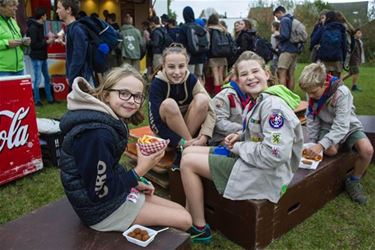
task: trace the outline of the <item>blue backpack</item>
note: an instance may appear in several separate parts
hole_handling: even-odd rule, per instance
[[[343,60],[343,50],[342,45],[344,37],[344,35],[340,29],[330,28],[324,30],[321,37],[319,51],[319,59],[323,60],[324,61],[336,61]]]
[[[117,47],[120,41],[120,34],[110,25],[104,21],[96,17],[90,16],[85,17],[81,18],[77,21],[82,25],[86,32],[88,36],[89,43],[88,56],[88,61],[92,69],[97,73],[103,73],[109,69],[109,55],[111,51]]]

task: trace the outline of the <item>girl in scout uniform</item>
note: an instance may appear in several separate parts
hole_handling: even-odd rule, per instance
[[[216,121],[214,130],[212,138],[209,141],[209,145],[216,146],[214,145],[224,144],[224,138],[229,134],[238,132],[242,131],[242,114],[245,107],[251,98],[244,92],[245,84],[239,84],[234,81],[230,81],[230,82],[224,85],[222,90],[213,98],[214,108],[216,115]]]
[[[193,226],[191,230],[193,241],[210,241],[211,233],[204,216],[203,195],[201,176],[213,180],[216,188],[223,197],[233,200],[260,199],[266,199],[276,204],[292,179],[294,170],[298,167],[301,156],[303,141],[302,129],[299,120],[293,111],[299,104],[300,98],[281,84],[267,88],[267,82],[269,75],[264,68],[264,63],[256,59],[253,52],[245,51],[238,59],[234,67],[239,84],[245,84],[244,92],[253,98],[246,107],[243,116],[243,132],[228,135],[225,139],[225,143],[232,153],[229,157],[214,154],[215,150],[203,147],[190,147],[184,150],[181,163],[182,180],[187,200],[187,207],[193,218]]]

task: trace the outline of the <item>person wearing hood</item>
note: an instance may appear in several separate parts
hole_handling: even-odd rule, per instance
[[[133,19],[128,13],[124,19],[124,24],[121,28],[121,35],[123,40],[121,45],[121,49],[123,62],[131,65],[139,71],[140,69],[141,47],[145,46],[145,42],[141,33],[138,29],[133,26]]]
[[[238,80],[238,84],[245,84],[244,90],[252,99],[247,105],[243,114],[242,131],[228,135],[225,139],[226,151],[231,151],[225,156],[215,148],[203,147],[190,147],[184,150],[181,162],[181,176],[189,210],[193,219],[193,226],[190,230],[193,242],[209,242],[211,238],[211,230],[204,217],[203,190],[202,182],[200,176],[213,181],[218,192],[225,198],[233,200],[266,199],[273,203],[277,203],[286,190],[298,166],[302,155],[303,139],[302,127],[298,118],[293,111],[300,103],[300,97],[282,85],[268,87],[267,82],[269,75],[265,70],[264,60],[258,60],[259,56],[250,51],[245,51],[238,59],[233,67]]]
[[[321,63],[314,63],[305,67],[302,72],[299,81],[301,89],[307,93],[309,97],[309,103],[307,115],[307,132],[309,140],[313,142],[313,146],[306,149],[306,155],[309,157],[314,157],[323,153],[329,156],[335,156],[340,148],[345,148],[357,152],[357,158],[354,164],[353,172],[348,175],[345,181],[345,189],[351,199],[360,204],[367,204],[367,198],[363,190],[360,180],[371,161],[373,153],[373,148],[365,133],[362,125],[355,113],[355,108],[353,104],[353,97],[349,89],[343,84],[342,80],[327,73],[325,66]]]
[[[18,0],[0,0],[0,67],[0,76],[5,76],[24,75],[24,61],[23,46],[29,46],[31,41],[30,38],[23,38],[19,27],[15,19],[18,6]]]
[[[190,32],[192,26],[196,25],[198,26],[200,25],[196,23],[195,19],[195,15],[193,10],[190,6],[186,6],[183,10],[183,17],[185,22],[181,27],[181,29],[178,42],[184,45],[185,49],[186,47],[189,54],[190,58],[188,67],[190,72],[197,76],[201,83],[204,83],[203,69],[203,65],[205,62],[207,55],[206,53],[195,54],[190,51],[189,52],[188,39],[188,32]]]
[[[140,124],[144,118],[141,109],[144,99],[144,87],[145,83],[139,72],[129,65],[111,70],[106,76],[101,85],[94,89],[85,79],[78,77],[73,82],[72,89],[67,98],[67,106],[68,110],[61,119],[60,127],[64,136],[59,167],[64,190],[73,208],[83,223],[94,230],[101,231],[113,231],[124,232],[130,225],[139,224],[147,226],[171,226],[186,231],[191,225],[191,218],[188,212],[178,204],[154,195],[154,186],[143,177],[164,156],[165,147],[150,155],[144,155],[137,146],[138,159],[135,168],[126,168],[120,164],[120,160],[127,146],[129,132],[127,123]]]
[[[162,70],[159,71],[151,83],[149,95],[149,118],[150,126],[154,133],[164,139],[170,139],[170,146],[174,148],[185,148],[191,145],[206,145],[208,139],[212,137],[213,130],[215,125],[215,115],[210,96],[194,74],[190,73],[187,66],[189,58],[186,50],[182,44],[174,43],[163,51],[162,58]],[[173,167],[179,168],[180,152],[179,150]]]
[[[328,72],[337,77],[340,77],[343,67],[344,62],[346,57],[347,48],[346,39],[346,31],[345,27],[342,23],[338,21],[335,11],[328,11],[326,14],[326,19],[324,25],[319,28],[313,35],[311,39],[311,45],[312,47],[319,44],[319,48],[317,51],[317,59],[323,62]]]
[[[48,45],[54,42],[54,37],[51,36],[46,40],[44,32],[44,24],[47,18],[46,10],[42,8],[39,8],[35,10],[34,19],[30,19],[27,34],[31,38],[30,51],[30,56],[33,68],[34,74],[34,81],[33,85],[34,101],[36,106],[43,106],[40,98],[39,87],[41,79],[41,73],[43,74],[44,82],[44,88],[47,100],[49,104],[54,103],[54,99],[52,93],[52,88],[51,86],[47,60],[48,56]]]

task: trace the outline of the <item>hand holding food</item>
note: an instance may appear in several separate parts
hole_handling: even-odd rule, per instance
[[[150,155],[164,149],[168,144],[169,143],[169,139],[166,140],[152,136],[146,135],[144,135],[144,136],[138,139],[138,145],[142,154],[145,155]]]
[[[322,159],[321,151],[320,151],[316,150],[315,145],[314,146],[311,147],[303,150],[302,152],[302,156],[306,159],[308,160],[321,161]],[[316,153],[316,151],[320,152],[318,153]],[[321,144],[316,144],[316,145],[320,145]]]

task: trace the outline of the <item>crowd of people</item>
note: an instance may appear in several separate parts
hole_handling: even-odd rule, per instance
[[[230,38],[230,33],[215,13],[209,17],[206,24],[201,20],[196,20],[193,9],[189,6],[183,9],[184,24],[177,27],[175,21],[164,14],[161,19],[155,15],[145,22],[143,31],[136,30],[131,15],[126,15],[123,26],[116,26],[122,38],[118,53],[113,53],[113,68],[98,82],[85,58],[88,44],[85,29],[76,21],[79,11],[78,1],[58,0],[57,13],[66,26],[67,77],[72,89],[67,98],[68,112],[62,117],[60,127],[65,136],[60,159],[61,180],[67,197],[84,224],[98,231],[124,231],[133,224],[171,226],[189,232],[193,241],[208,243],[212,237],[211,230],[205,219],[204,213],[202,177],[212,180],[217,190],[223,197],[233,200],[262,199],[277,203],[285,192],[300,163],[304,141],[301,123],[293,111],[300,103],[300,97],[293,92],[295,65],[301,46],[290,41],[293,19],[281,5],[272,13],[280,22],[272,23],[272,47],[277,52],[272,59],[272,70],[268,70],[265,59],[253,51],[256,31],[247,19],[235,23],[235,54],[224,56],[213,51],[212,39]],[[306,149],[306,155],[312,158],[322,154],[333,156],[343,147],[357,153],[353,172],[345,178],[345,189],[351,199],[360,204],[367,204],[367,198],[360,181],[372,158],[373,148],[354,112],[353,96],[340,77],[346,59],[349,24],[337,11],[328,11],[321,14],[311,37],[311,50],[315,52],[314,62],[304,68],[298,81],[300,87],[308,96],[307,124],[308,140],[314,144]],[[38,32],[45,19],[45,11],[37,12],[30,29],[31,40],[23,40],[18,27],[13,18],[17,7],[16,0],[0,0],[0,24],[9,28],[9,33],[0,38],[0,55],[16,53],[18,61],[0,60],[1,75],[18,75],[23,73],[21,46],[31,46],[34,70],[45,72],[46,62],[45,47],[54,40],[39,41]],[[166,150],[176,151],[173,168],[180,171],[186,198],[186,207],[154,195],[154,186],[142,178],[164,155]],[[119,161],[127,146],[129,133],[128,124],[138,125],[143,121],[142,106],[148,100],[149,125],[157,137],[171,141],[164,148],[150,155],[144,155],[137,146],[138,159],[135,168],[124,168]],[[353,90],[358,90],[357,82],[363,49],[360,30],[353,30],[354,38],[348,62],[350,70],[346,77],[353,76]],[[206,62],[212,72],[215,96],[211,97],[204,87]],[[139,60],[146,55],[151,85],[146,93],[146,81],[139,71]],[[340,38],[334,49],[328,50],[332,44],[326,36]],[[274,71],[280,84],[272,83]],[[232,64],[227,83],[223,79]],[[46,92],[48,101],[53,102],[50,93]],[[115,17],[111,16],[111,22],[115,25]]]

